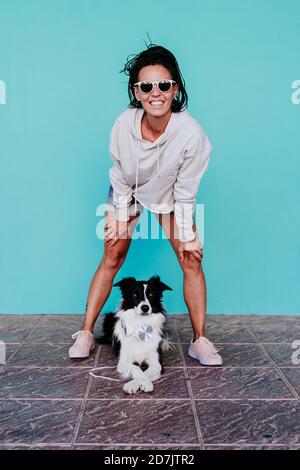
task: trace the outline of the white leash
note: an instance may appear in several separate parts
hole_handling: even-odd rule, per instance
[[[90,375],[96,378],[104,379],[118,382],[122,382],[122,380],[115,379],[113,378],[100,375],[98,375],[94,374],[94,371],[105,369],[115,369],[115,366],[103,366],[105,367],[100,367],[91,369],[89,372]],[[125,380],[128,378],[129,374],[129,370],[128,369],[126,378],[123,380]]]
[[[153,329],[151,325],[142,325],[135,336],[141,340],[142,341],[144,341],[149,342],[152,337],[153,333]],[[123,382],[123,380],[114,379],[111,377],[107,377],[103,375],[97,375],[93,373],[97,370],[110,369],[114,369],[117,367],[113,366],[104,366],[100,367],[97,367],[90,370],[89,373],[91,376],[97,378],[95,379],[111,380],[115,382]],[[126,335],[126,326],[124,321],[122,318],[121,323],[123,329],[124,329]],[[130,375],[130,371],[128,369],[126,377],[125,376],[124,380],[128,379],[129,375]],[[172,343],[168,341],[169,346],[172,350]]]
[[[153,334],[153,330],[152,326],[148,325],[142,325],[139,329],[137,333],[137,334],[131,336],[135,336],[140,340],[148,342],[151,338]],[[114,366],[101,366],[103,367],[94,368],[89,371],[89,374],[94,377],[100,379],[109,380],[118,382],[122,382],[122,380],[120,380],[109,377],[94,374],[94,371],[106,369],[113,369],[116,367]],[[124,321],[122,318],[121,323],[126,335],[126,326]],[[128,379],[129,375],[130,375],[130,371],[128,369],[126,377],[125,376],[124,380]]]

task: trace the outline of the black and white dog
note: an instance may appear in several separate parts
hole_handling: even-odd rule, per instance
[[[153,391],[153,382],[159,378],[162,372],[162,352],[172,349],[173,345],[169,340],[166,324],[165,310],[162,304],[162,291],[172,289],[161,281],[159,276],[153,276],[147,281],[138,281],[133,277],[125,278],[112,285],[120,287],[122,295],[122,300],[116,313],[106,314],[103,323],[104,336],[96,339],[97,343],[111,343],[118,358],[117,372],[125,379],[131,379],[122,387],[125,392],[131,394],[141,390],[147,392]],[[141,370],[143,365],[149,367],[145,370]]]

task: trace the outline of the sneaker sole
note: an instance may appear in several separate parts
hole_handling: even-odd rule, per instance
[[[74,359],[78,358],[83,359],[83,358],[87,358],[89,357],[91,352],[95,349],[95,344],[91,349],[89,353],[86,355],[77,355],[79,354],[73,355],[69,353],[69,358],[73,358],[71,359],[76,358]]]
[[[214,362],[216,363],[211,363],[204,361],[200,360],[199,357],[194,354],[190,352],[188,352],[188,355],[194,359],[198,360],[198,361],[201,365],[210,366],[220,366],[222,365],[222,361],[218,363]]]

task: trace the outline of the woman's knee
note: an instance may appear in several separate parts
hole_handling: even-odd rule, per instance
[[[105,247],[104,252],[103,259],[102,261],[105,267],[111,269],[116,269],[121,266],[124,261],[126,257],[127,253],[128,250],[117,246],[118,244],[111,246],[110,247],[108,243],[105,243]]]
[[[202,259],[198,260],[195,256],[190,253],[186,251],[184,253],[184,259],[182,262],[179,258],[179,252],[177,255],[179,263],[184,273],[197,272],[202,269]]]

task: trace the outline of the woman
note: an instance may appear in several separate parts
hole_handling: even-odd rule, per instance
[[[188,99],[179,67],[175,57],[171,52],[160,46],[150,44],[147,49],[128,61],[123,70],[129,77],[128,89],[130,101],[129,109],[123,112],[116,121],[111,132],[110,141],[110,153],[114,163],[109,173],[111,184],[108,199],[108,209],[106,213],[105,229],[104,255],[90,285],[85,315],[82,329],[72,336],[76,341],[69,351],[70,357],[88,357],[95,344],[92,331],[97,318],[111,291],[114,278],[126,258],[135,226],[144,207],[154,212],[173,248],[184,274],[184,299],[188,308],[194,334],[190,344],[188,354],[204,365],[222,365],[222,359],[214,346],[205,336],[206,298],[206,284],[201,264],[203,253],[202,247],[197,235],[193,214],[195,205],[195,198],[201,178],[207,167],[212,146],[199,123],[185,110]]]

